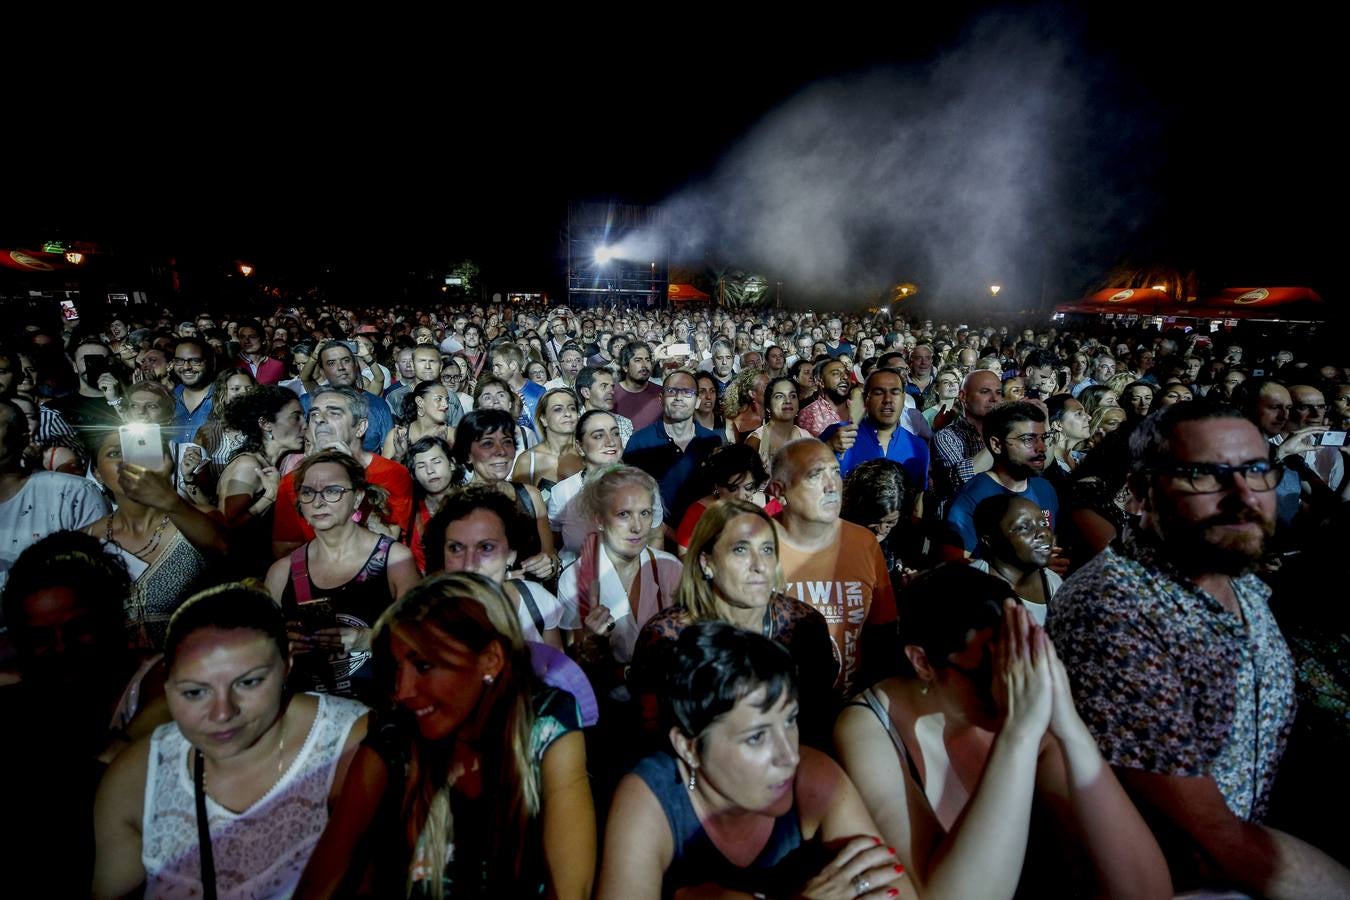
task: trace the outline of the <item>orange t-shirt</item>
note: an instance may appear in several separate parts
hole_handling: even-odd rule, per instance
[[[780,564],[785,578],[787,595],[815,607],[826,619],[840,672],[835,687],[847,697],[860,687],[854,683],[859,669],[860,636],[864,625],[882,625],[896,620],[896,603],[884,557],[872,530],[841,520],[835,542],[824,550],[809,552],[794,547],[780,528]]]

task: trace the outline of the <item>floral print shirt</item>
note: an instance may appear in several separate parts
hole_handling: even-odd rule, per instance
[[[1068,579],[1050,603],[1047,628],[1069,673],[1078,709],[1110,764],[1164,775],[1213,777],[1232,813],[1247,821],[1259,821],[1264,813],[1295,714],[1293,660],[1267,603],[1269,590],[1254,574],[1232,579],[1242,616],[1228,612],[1214,597],[1194,586],[1142,532],[1131,530]]]

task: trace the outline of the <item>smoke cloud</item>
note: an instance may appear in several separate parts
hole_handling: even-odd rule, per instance
[[[1019,308],[1060,300],[1076,262],[1097,252],[1098,234],[1141,212],[1139,194],[1127,180],[1105,178],[1139,135],[1109,100],[1111,73],[1076,49],[1072,29],[1048,16],[985,16],[971,25],[957,43],[921,65],[872,70],[815,82],[762,119],[724,158],[709,178],[667,199],[672,260],[714,260],[782,280],[785,298],[850,304],[877,296],[900,281],[918,283],[923,301],[969,307],[990,302],[989,284],[1001,283],[1000,305]],[[1146,151],[1133,160],[1135,174],[1148,167]]]

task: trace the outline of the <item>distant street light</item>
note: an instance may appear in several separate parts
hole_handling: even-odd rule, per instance
[[[996,297],[1001,290],[1001,285],[997,284],[991,284],[989,288],[992,295]]]
[[[64,254],[65,261],[74,265],[79,265],[83,263],[85,258],[83,253],[73,251],[69,251]]]
[[[254,271],[254,267],[249,264],[240,262],[238,265],[238,269],[241,275],[248,277],[252,275]]]

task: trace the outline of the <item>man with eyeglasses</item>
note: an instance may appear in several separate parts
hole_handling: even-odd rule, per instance
[[[945,555],[953,559],[967,558],[979,543],[974,522],[975,509],[983,499],[1001,494],[1016,494],[1037,504],[1043,512],[1045,525],[1053,531],[1058,521],[1058,497],[1052,485],[1041,476],[1048,458],[1046,439],[1046,417],[1040,406],[1026,401],[1002,403],[993,409],[983,420],[983,439],[993,461],[991,469],[975,475],[959,489],[944,511],[949,540]]]
[[[1077,709],[1124,787],[1153,823],[1177,891],[1230,890],[1253,896],[1308,897],[1350,896],[1350,870],[1300,839],[1262,824],[1294,714],[1294,670],[1289,650],[1268,606],[1269,588],[1253,573],[1275,528],[1275,489],[1281,474],[1260,431],[1233,407],[1176,404],[1145,419],[1131,436],[1128,490],[1141,512],[1139,523],[1064,582],[1050,610],[1047,627],[1069,675]]]
[[[172,369],[177,378],[178,384],[173,390],[175,400],[174,423],[180,429],[184,440],[191,441],[210,416],[213,406],[214,356],[204,341],[196,337],[183,337],[176,342],[171,360]]]
[[[689,503],[698,498],[684,496],[683,486],[690,482],[701,461],[724,441],[722,435],[699,424],[695,418],[697,383],[693,375],[683,370],[676,370],[668,375],[662,389],[662,414],[660,419],[635,431],[625,448],[624,462],[648,472],[658,483],[664,509],[668,511],[665,521],[679,523]]]
[[[397,539],[408,526],[412,511],[412,479],[405,467],[364,448],[362,438],[368,432],[371,404],[376,398],[368,392],[349,386],[323,386],[307,397],[311,402],[306,418],[308,442],[311,454],[324,450],[335,450],[349,455],[365,468],[367,482],[388,492],[389,521],[385,522],[366,521],[366,526]],[[272,537],[274,558],[278,559],[314,538],[313,530],[300,514],[296,504],[298,486],[294,471],[282,478],[274,508]]]

